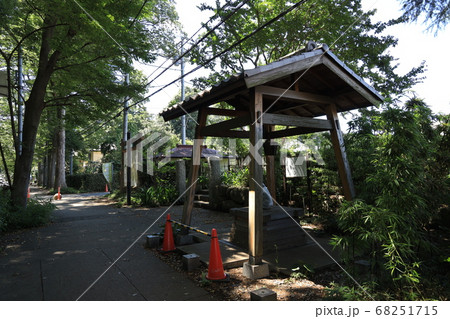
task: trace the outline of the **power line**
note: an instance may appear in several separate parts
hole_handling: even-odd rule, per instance
[[[207,60],[190,71],[184,74],[183,78],[190,74],[207,65],[212,61],[231,50],[259,32],[266,27],[270,25],[286,15],[304,3],[309,0],[303,0],[296,3],[289,8],[270,20],[265,23],[244,37],[239,40],[235,42],[230,46]],[[134,106],[138,104],[160,92],[169,86],[180,80],[182,77],[178,77],[178,78],[165,85],[156,91],[148,95],[142,99],[128,106],[130,107]]]
[[[128,106],[127,110],[132,107],[140,103],[162,91],[166,88],[175,83],[181,79],[195,72],[201,68],[204,67],[212,61],[231,50],[259,32],[263,29],[277,21],[309,0],[301,0],[290,7],[275,17],[271,19],[248,34],[228,47],[196,67],[190,71],[179,77],[167,84],[163,86],[154,92]],[[112,119],[108,120],[99,127],[103,127],[103,124],[108,123],[113,119],[121,114],[124,111],[122,110],[112,118]],[[188,52],[198,45],[200,41],[197,41],[186,53],[178,58],[181,58]],[[147,84],[148,85],[163,73],[160,74]],[[237,9],[233,10],[233,14],[235,13]],[[211,30],[212,32],[217,26]],[[249,0],[245,1],[246,4]],[[203,39],[206,37],[202,37],[202,41]],[[92,134],[91,132],[88,136]],[[223,22],[219,23],[222,24]]]
[[[245,0],[229,14],[224,18],[215,26],[210,30],[194,44],[186,51],[182,54],[172,61],[172,64],[168,68],[174,65],[196,47],[201,42],[205,39],[214,31],[219,27],[225,22],[250,0]],[[205,24],[205,25],[201,27],[188,39],[183,43],[183,39],[176,44],[182,46],[192,40],[194,36],[198,33],[214,19],[216,15],[213,15]],[[166,69],[145,85],[146,86],[150,85],[154,81],[162,75],[168,69]],[[230,4],[228,2],[222,6],[221,9],[222,10]],[[172,58],[167,58],[161,65],[161,67],[168,61]],[[158,69],[157,69],[151,73],[148,78],[152,76]]]
[[[199,40],[193,45],[185,52],[174,61],[172,63],[169,67],[163,67],[164,64],[172,58],[168,58],[159,66],[150,65],[156,68],[147,78],[151,77],[159,68],[164,68],[163,72],[162,72],[144,86],[147,87],[153,82],[160,76],[172,67],[176,63],[195,47],[221,25],[240,9],[244,5],[251,0],[245,0],[238,8],[234,8],[234,10],[218,24],[209,31]],[[216,17],[216,15],[212,15],[210,19],[191,36],[185,43],[193,39],[194,36],[199,33],[201,29],[202,29]],[[100,128],[119,116],[124,110],[123,109],[116,114],[111,118],[105,121],[100,127]],[[133,25],[148,0],[146,0],[141,7],[132,24],[130,24],[129,28]],[[127,111],[130,107],[142,102],[148,98],[144,98],[138,102],[131,105],[126,108]],[[89,132],[90,128],[95,126],[95,123],[81,133]],[[223,9],[229,5],[229,1],[220,8]],[[183,44],[183,39],[176,45]],[[162,85],[161,88],[163,89],[167,87],[167,85]],[[90,133],[86,136],[92,135],[95,131]],[[130,97],[125,100],[128,101],[132,98]],[[96,130],[99,128],[96,126]],[[160,92],[161,90],[157,91]]]
[[[203,36],[194,44],[187,50],[175,59],[169,67],[169,68],[175,64],[181,59],[185,56],[196,47],[198,46],[198,44],[204,40],[213,32],[230,18],[242,7],[250,1],[251,0],[244,0],[238,7],[234,8],[232,12],[231,12],[216,25]],[[165,70],[159,74],[145,86],[149,85],[163,74],[167,70]],[[228,5],[228,3],[222,7],[222,9],[227,5]],[[209,20],[210,22],[214,16]],[[177,79],[178,80],[182,78]]]

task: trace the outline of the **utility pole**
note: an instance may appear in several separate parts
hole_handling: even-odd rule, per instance
[[[127,187],[126,185],[127,191],[127,205],[131,205],[131,164],[129,160],[129,157],[131,157],[131,146],[129,150],[127,147]],[[127,140],[129,140],[131,138],[130,133],[128,130],[127,135]]]
[[[19,155],[23,154],[22,153],[23,130],[23,70],[22,51],[21,46],[19,46],[18,51],[18,106],[18,132],[19,146],[18,144],[19,150]]]
[[[181,102],[183,102],[185,98],[185,94],[184,75],[184,58],[182,57],[180,62],[181,70]],[[186,143],[186,115],[183,115],[181,119],[181,123],[182,127],[181,131],[182,139],[182,145],[185,145]],[[181,51],[181,56],[184,52],[184,49],[182,44]]]
[[[122,153],[121,160],[122,168],[121,172],[122,172],[120,180],[120,186],[122,190],[124,189],[126,185],[125,181],[126,171],[126,161],[125,157],[126,145],[128,129],[128,97],[125,97],[123,108],[123,136],[121,146]],[[128,86],[129,84],[129,74],[125,74],[125,85]]]

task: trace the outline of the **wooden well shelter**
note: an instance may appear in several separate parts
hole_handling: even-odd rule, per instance
[[[307,48],[291,54],[275,62],[249,70],[246,70],[219,83],[210,89],[188,98],[161,113],[166,122],[198,110],[197,123],[193,151],[193,159],[189,174],[189,185],[195,184],[198,176],[201,150],[204,138],[208,136],[218,137],[245,138],[250,140],[250,174],[248,219],[249,223],[249,264],[254,265],[261,264],[263,252],[263,209],[262,202],[263,168],[262,163],[263,149],[266,162],[267,177],[266,184],[273,197],[275,192],[274,167],[274,157],[276,148],[272,146],[271,140],[284,137],[322,131],[330,131],[345,198],[350,199],[354,197],[354,190],[350,170],[346,156],[343,138],[337,113],[380,104],[384,98],[348,67],[324,45],[318,46],[310,41]],[[189,188],[183,210],[182,222],[190,225],[195,189],[194,185]],[[207,117],[213,115],[226,116],[232,118],[215,124],[206,125]],[[233,109],[226,109],[214,107],[219,102],[226,102]]]

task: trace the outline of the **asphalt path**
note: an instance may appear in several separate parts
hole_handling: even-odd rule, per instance
[[[162,231],[167,207],[148,209],[119,208],[109,204],[100,198],[106,193],[89,194],[64,195],[61,201],[55,201],[57,208],[52,215],[52,222],[45,226],[13,233],[0,235],[0,239],[4,244],[0,254],[0,300],[34,301],[41,300],[63,300],[67,301],[80,300],[106,301],[115,300],[131,301],[146,300],[160,301],[165,300],[179,301],[184,300],[212,300],[207,292],[182,273],[178,272],[160,260],[153,251],[145,248],[145,235]],[[171,210],[179,211],[180,207]]]

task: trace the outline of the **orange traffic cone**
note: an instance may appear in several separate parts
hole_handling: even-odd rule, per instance
[[[163,246],[161,250],[163,252],[167,252],[174,251],[175,249],[173,233],[171,224],[170,219],[170,214],[168,214],[167,217],[165,227],[163,242]]]
[[[216,229],[213,228],[211,234],[211,244],[209,262],[208,271],[208,275],[205,277],[209,280],[223,280],[227,278],[227,276],[224,271],[218,239]]]
[[[105,192],[109,192],[108,189],[108,184],[106,184],[105,188]]]
[[[29,200],[31,196],[30,193],[30,186],[28,189],[27,196],[27,200]]]
[[[59,188],[58,186],[58,192],[57,199],[60,200],[61,200],[60,186]]]

